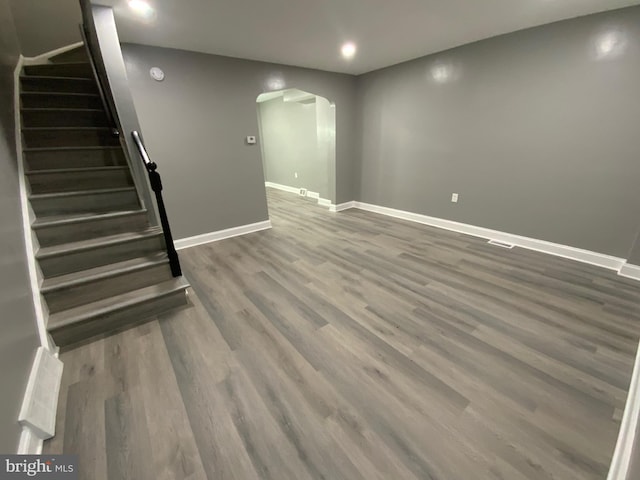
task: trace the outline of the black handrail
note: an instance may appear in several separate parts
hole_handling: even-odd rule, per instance
[[[177,252],[175,248],[165,207],[162,195],[162,184],[160,175],[157,171],[157,164],[151,161],[139,133],[133,130],[132,136],[148,173],[151,187],[155,194],[157,205],[166,245],[167,252],[169,259],[171,271],[174,277],[178,277],[182,275],[181,268]]]
[[[112,134],[115,136],[119,136],[119,132],[115,118],[115,117],[107,100],[101,78],[98,72],[91,46],[88,40],[88,34],[84,25],[80,24],[79,27],[81,35],[91,67],[97,86],[99,95],[106,115],[108,123],[112,130]]]

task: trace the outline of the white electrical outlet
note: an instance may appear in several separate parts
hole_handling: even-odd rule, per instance
[[[250,145],[256,144],[256,137],[254,136],[247,136],[246,139],[246,143]]]
[[[459,196],[458,193],[453,193],[451,198],[451,202],[453,203],[457,203],[458,201]]]

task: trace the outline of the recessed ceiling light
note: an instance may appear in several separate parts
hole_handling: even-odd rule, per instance
[[[129,0],[128,4],[130,8],[140,15],[144,17],[150,17],[154,11],[152,7],[146,1],[142,0]]]
[[[357,49],[356,45],[351,42],[349,42],[344,44],[341,48],[341,52],[343,57],[347,59],[350,59],[354,57],[356,53]]]

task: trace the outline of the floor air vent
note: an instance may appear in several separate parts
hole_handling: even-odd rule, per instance
[[[502,248],[511,249],[514,247],[514,246],[515,245],[502,242],[495,240],[490,240],[488,243]]]
[[[306,197],[307,195],[307,189],[301,188],[299,191],[299,195],[302,196]]]

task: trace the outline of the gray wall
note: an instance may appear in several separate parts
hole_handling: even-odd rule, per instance
[[[147,146],[163,177],[167,207],[175,237],[182,238],[261,221],[268,219],[264,187],[264,179],[259,145],[245,145],[245,136],[258,134],[256,99],[262,92],[289,88],[296,88],[322,96],[336,103],[337,128],[336,165],[336,185],[329,198],[339,203],[353,199],[353,173],[355,153],[355,78],[351,76],[176,50],[129,44],[123,44],[123,51],[130,85]],[[164,82],[154,82],[147,73],[152,66],[162,67],[166,74]]]
[[[313,192],[318,192],[322,198],[328,198],[329,172],[327,158],[321,155],[316,102],[305,104],[291,101],[285,102],[283,97],[280,97],[258,104],[263,163],[266,181],[299,188],[306,188]]]
[[[35,351],[39,343],[26,261],[26,253],[23,235],[15,145],[13,83],[13,73],[19,54],[18,44],[12,17],[7,0],[0,0],[0,219],[0,264],[2,273],[0,277],[0,387],[0,452],[9,453],[17,451],[20,431],[17,418]]]
[[[81,22],[81,13],[79,0],[9,0],[22,53],[26,57],[36,56],[81,41],[78,26]]]
[[[636,237],[635,242],[628,256],[628,263],[629,263],[640,266],[640,231]]]
[[[130,87],[119,38],[113,9],[93,3],[88,0],[82,0],[82,11],[84,24],[87,28],[88,40],[96,57],[96,67],[101,78],[107,78],[106,96],[112,112],[116,112],[117,127],[126,146],[125,150],[141,203],[147,209],[150,225],[159,225],[154,195],[149,184],[148,175],[142,159],[131,135],[133,131],[141,131],[140,125]]]
[[[640,103],[638,97],[640,78],[640,6],[576,19],[497,37],[358,77],[359,156],[360,161],[356,196],[358,200],[560,243],[627,258],[638,229],[640,216]],[[610,31],[618,31],[626,51],[614,58],[597,59],[596,40]],[[443,72],[450,72],[450,81],[438,84]],[[461,194],[458,205],[450,202],[452,192]]]
[[[317,164],[317,132],[315,103],[305,104],[294,102],[287,102],[282,97],[258,104],[265,181],[291,186],[307,188],[312,191],[319,191],[318,185],[314,183],[318,176],[314,168]],[[294,178],[296,172],[299,178]]]

